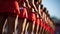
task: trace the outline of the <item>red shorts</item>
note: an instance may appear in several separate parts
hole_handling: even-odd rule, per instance
[[[28,18],[27,19],[32,21],[36,21],[36,16],[35,12],[28,12]]]
[[[40,18],[36,18],[36,24],[40,24]]]

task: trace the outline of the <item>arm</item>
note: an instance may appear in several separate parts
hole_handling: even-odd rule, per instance
[[[34,8],[35,11],[38,11],[34,3],[34,0],[26,0],[26,2],[29,8]],[[32,3],[29,3],[29,1],[32,1]]]
[[[38,12],[38,10],[35,4],[34,5],[34,0],[32,0],[32,5],[35,11]]]
[[[19,6],[18,2],[15,2],[15,9],[18,14],[20,14]]]
[[[25,1],[25,2],[29,9],[30,7],[31,9],[31,5],[30,5],[28,0]]]

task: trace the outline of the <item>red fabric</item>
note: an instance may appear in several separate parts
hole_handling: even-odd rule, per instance
[[[54,33],[54,30],[46,24],[45,25],[45,29],[51,33],[52,34]]]
[[[17,0],[0,0],[0,13],[8,12],[9,13],[18,13],[18,10],[19,8]]]
[[[36,24],[40,24],[40,19],[38,18],[36,18]]]
[[[42,21],[42,19],[40,19],[40,26],[41,26],[47,30],[52,34],[54,34],[54,30]],[[43,10],[44,9],[40,9],[40,14]],[[47,22],[48,22],[48,21],[47,20]]]
[[[27,14],[27,9],[24,7],[20,7],[20,13],[19,18],[26,18],[27,17],[26,12]]]
[[[20,0],[21,4],[22,3],[26,0]]]
[[[28,20],[36,21],[36,16],[34,12],[28,12]]]
[[[44,25],[42,19],[40,19],[40,24],[43,28],[43,26]]]
[[[51,32],[50,30],[51,34],[54,34],[54,30],[51,28],[50,27]]]
[[[54,33],[54,30],[46,24],[40,19],[40,26],[41,26],[51,33],[52,34]]]

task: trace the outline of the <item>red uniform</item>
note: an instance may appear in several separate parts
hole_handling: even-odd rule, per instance
[[[10,33],[8,34],[12,34],[14,30],[15,26],[14,28],[15,24],[15,20],[16,18],[15,17],[17,16],[9,16],[10,14],[14,15],[12,14],[16,15],[15,14],[17,15],[19,12],[19,6],[17,0],[0,0],[0,23],[1,21],[0,25],[1,23],[0,28],[0,34],[2,34],[2,30],[6,20],[5,16],[6,17],[7,17],[8,22],[7,20],[8,24],[8,29],[7,34]],[[12,21],[11,19],[12,17]],[[1,15],[2,15],[2,16],[1,17]],[[3,18],[3,19],[2,20],[2,18]]]
[[[19,8],[17,0],[0,0],[0,13],[18,13],[18,10]]]
[[[41,26],[51,33],[52,34],[54,33],[54,30],[46,24],[42,22],[41,21]]]
[[[36,17],[35,12],[28,12],[28,20],[36,21]]]
[[[19,18],[27,18],[27,11],[26,7],[20,7],[20,13]]]

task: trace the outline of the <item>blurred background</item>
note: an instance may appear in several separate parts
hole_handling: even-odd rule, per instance
[[[42,3],[44,6],[45,7],[48,9],[50,16],[53,20],[55,24],[56,28],[55,26],[55,34],[60,34],[60,0],[42,0]]]

